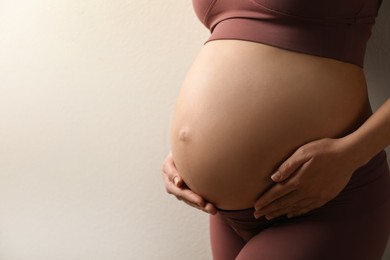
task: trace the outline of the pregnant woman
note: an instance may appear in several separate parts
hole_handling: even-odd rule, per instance
[[[210,213],[210,233],[212,253],[215,260],[237,259],[242,260],[380,260],[386,247],[390,230],[390,175],[384,148],[390,145],[390,99],[373,114],[369,103],[363,66],[366,46],[382,0],[193,0],[194,9],[199,19],[211,32],[211,36],[202,47],[186,76],[178,97],[171,128],[171,150],[162,167],[164,181],[167,191],[188,204]]]

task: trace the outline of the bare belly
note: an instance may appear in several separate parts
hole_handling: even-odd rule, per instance
[[[259,196],[273,184],[270,177],[274,170],[293,152],[300,146],[312,140],[327,137],[342,137],[357,128],[371,113],[367,95],[365,78],[362,69],[357,66],[329,59],[288,51],[257,43],[237,40],[219,40],[209,42],[203,46],[187,74],[179,94],[172,120],[171,133],[171,147],[174,161],[178,170],[188,187],[221,209],[240,209],[252,207]]]

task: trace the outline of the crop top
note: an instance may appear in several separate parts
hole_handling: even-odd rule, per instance
[[[210,30],[211,34],[204,44],[210,41],[220,39],[238,39],[262,43],[290,50],[318,56],[330,58],[354,64],[363,67],[367,42],[371,35],[371,31],[383,0],[192,0],[194,11],[201,22]]]

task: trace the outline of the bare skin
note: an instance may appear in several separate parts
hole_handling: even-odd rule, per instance
[[[390,99],[388,99],[368,120],[355,131],[344,137],[337,139],[331,139],[327,138],[313,141],[302,146],[286,160],[282,164],[278,169],[271,177],[276,183],[264,194],[259,198],[255,205],[256,210],[255,217],[259,217],[264,215],[268,220],[285,214],[289,217],[299,216],[308,212],[321,206],[333,198],[340,192],[355,170],[359,167],[364,165],[374,156],[379,152],[390,145]]]
[[[241,209],[253,207],[265,192],[276,186],[271,177],[284,161],[292,155],[298,148],[315,140],[338,140],[354,132],[371,114],[363,70],[357,66],[330,59],[288,51],[257,43],[233,40],[220,40],[207,43],[201,50],[187,74],[178,98],[172,123],[171,138],[172,151],[164,162],[163,169],[164,182],[169,192],[193,206],[215,214],[215,207],[226,209]],[[358,163],[338,168],[346,174],[338,181],[336,194],[344,187]],[[339,144],[348,142],[333,143],[328,150],[342,150],[345,156],[351,149],[341,149]],[[330,200],[333,196],[325,196],[321,202],[312,207],[319,207],[323,201]],[[287,191],[280,188],[279,194],[286,195]],[[260,201],[259,206],[265,207],[267,203]],[[176,175],[177,186],[173,184]],[[279,210],[279,214],[288,213]]]

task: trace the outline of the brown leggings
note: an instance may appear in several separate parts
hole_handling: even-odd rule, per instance
[[[304,215],[289,219],[285,215],[268,221],[263,217],[256,220],[253,215],[255,209],[233,210],[225,210],[219,209],[217,215],[210,215],[210,235],[213,260],[355,260],[380,260],[388,242],[390,231],[390,174],[385,151],[381,151],[364,166],[356,170],[348,184],[338,196],[323,206]]]

